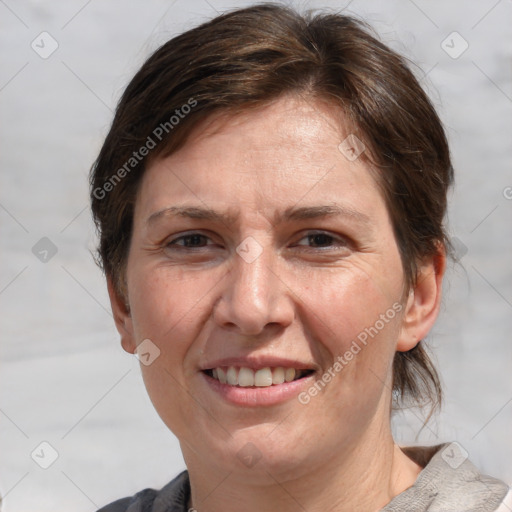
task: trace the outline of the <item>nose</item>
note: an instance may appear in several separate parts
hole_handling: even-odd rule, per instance
[[[269,247],[265,247],[256,259],[252,260],[241,256],[242,252],[233,254],[230,270],[225,276],[221,285],[221,294],[215,305],[213,316],[218,325],[242,335],[251,336],[260,335],[266,331],[283,328],[291,324],[295,315],[293,304],[293,294],[280,277],[278,266],[278,258]]]

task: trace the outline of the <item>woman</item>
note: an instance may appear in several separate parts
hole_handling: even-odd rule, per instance
[[[446,138],[437,114],[402,58],[376,40],[362,23],[344,15],[300,15],[282,6],[262,4],[228,13],[172,39],[151,56],[127,87],[91,175],[92,208],[100,235],[100,256],[123,349],[138,355],[147,391],[160,417],[179,440],[188,469],[160,491],[149,489],[102,508],[102,512],[139,511],[317,510],[354,511],[485,511],[506,510],[507,484],[480,474],[457,443],[414,449],[400,448],[393,440],[389,423],[394,396],[436,408],[442,399],[439,378],[422,345],[438,314],[448,246],[443,226],[447,191],[454,178]]]

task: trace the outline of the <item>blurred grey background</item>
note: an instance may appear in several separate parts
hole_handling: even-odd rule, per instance
[[[184,468],[177,441],[158,418],[144,390],[136,357],[122,352],[112,319],[103,277],[91,258],[96,239],[88,207],[87,173],[107,132],[114,107],[124,87],[151,51],[168,39],[230,8],[246,6],[253,2],[229,3],[223,0],[152,0],[143,2],[112,0],[24,1],[0,0],[0,81],[1,135],[0,240],[2,255],[0,274],[1,341],[0,350],[0,492],[4,497],[3,511],[92,511],[110,501],[148,487],[161,487]],[[362,16],[374,26],[385,42],[417,63],[416,73],[435,104],[446,127],[453,153],[457,183],[450,197],[449,228],[461,263],[452,266],[445,282],[444,310],[430,338],[443,379],[446,399],[444,410],[417,435],[423,421],[417,410],[396,416],[393,421],[397,440],[403,444],[432,444],[457,439],[481,470],[512,483],[512,276],[512,84],[512,1],[370,1],[292,2],[299,9],[326,7]]]

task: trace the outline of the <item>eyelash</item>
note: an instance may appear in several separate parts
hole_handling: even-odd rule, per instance
[[[321,236],[326,237],[332,240],[333,242],[327,246],[321,246],[312,249],[316,249],[325,250],[330,247],[332,247],[333,243],[337,241],[339,246],[345,247],[349,244],[345,239],[338,237],[322,231],[312,232],[305,235],[300,239],[300,241],[306,238],[311,239],[311,237],[316,237]],[[190,250],[199,249],[203,249],[207,246],[194,246],[178,245],[177,242],[195,237],[201,237],[204,239],[209,239],[209,237],[201,233],[193,232],[188,234],[180,236],[166,244],[167,248],[174,246],[175,247],[180,247],[180,249],[192,249]]]

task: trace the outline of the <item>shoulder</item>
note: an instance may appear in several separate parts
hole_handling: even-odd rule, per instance
[[[468,454],[460,444],[453,442],[430,447],[403,448],[405,453],[424,467],[413,486],[396,496],[381,512],[395,512],[406,510],[417,512],[457,512],[463,510],[467,512],[500,512],[506,496],[510,499],[509,486],[500,480],[481,473],[467,458]]]
[[[190,488],[188,472],[184,471],[175,478],[160,490],[150,489],[144,489],[131,497],[127,497],[116,501],[98,510],[97,512],[187,512],[187,505],[190,495]]]

